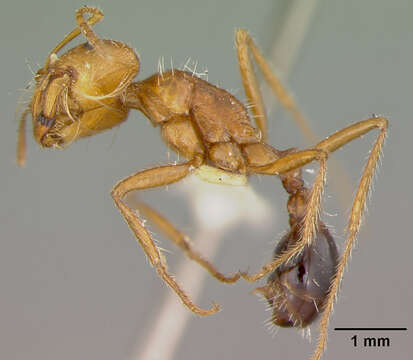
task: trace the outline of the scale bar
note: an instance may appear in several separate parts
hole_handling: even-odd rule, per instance
[[[398,328],[394,327],[387,327],[389,328],[383,327],[337,327],[339,328],[334,328],[334,330],[339,331],[407,331],[407,328],[405,327]]]

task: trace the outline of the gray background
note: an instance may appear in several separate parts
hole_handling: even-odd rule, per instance
[[[84,1],[46,1],[26,2],[17,0],[3,5],[0,16],[1,66],[1,107],[3,114],[0,147],[1,180],[0,303],[0,358],[5,360],[92,359],[130,359],[152,323],[168,289],[162,285],[115,208],[109,194],[112,185],[122,178],[140,169],[167,162],[167,152],[155,130],[141,114],[131,114],[130,120],[117,130],[77,143],[65,151],[42,150],[28,137],[28,164],[23,170],[15,166],[16,121],[15,110],[24,88],[32,76],[28,64],[36,71],[48,53],[74,26],[74,12]],[[354,349],[349,339],[354,333],[336,333],[331,328],[349,326],[413,326],[411,266],[412,242],[410,231],[412,198],[411,177],[413,26],[413,2],[406,0],[320,1],[288,83],[315,131],[322,137],[374,113],[388,116],[391,126],[366,217],[330,323],[327,359],[409,359],[409,333],[379,334],[393,337],[390,349]],[[127,42],[138,50],[142,61],[141,79],[156,71],[159,56],[172,57],[176,65],[184,63],[189,56],[197,60],[200,68],[208,67],[210,81],[234,92],[244,101],[233,44],[234,28],[248,28],[267,54],[276,38],[289,2],[280,0],[242,1],[130,1],[120,2],[100,0],[97,4],[105,13],[105,20],[97,26],[98,35]],[[213,299],[223,306],[222,313],[203,319],[193,317],[173,359],[307,359],[314,350],[317,328],[313,328],[313,342],[309,343],[294,330],[281,330],[272,337],[262,323],[268,316],[263,303],[248,293],[255,287],[245,283],[227,287],[208,279],[199,303],[207,307]],[[215,263],[226,271],[249,267],[255,269],[269,258],[276,239],[288,227],[284,210],[286,197],[276,179],[252,179],[253,186],[273,204],[277,216],[269,232],[256,233],[242,225],[227,234]],[[355,186],[375,135],[370,134],[333,155]],[[270,142],[280,148],[307,145],[287,114],[271,111],[270,116]],[[191,235],[191,215],[185,201],[175,193],[162,191],[149,194],[151,201]],[[339,247],[343,247],[343,229],[351,205],[338,203],[333,184],[335,175],[330,172],[325,207],[326,212],[340,216],[323,216],[336,230]],[[173,252],[168,256],[172,271],[181,254],[165,241],[162,245]]]

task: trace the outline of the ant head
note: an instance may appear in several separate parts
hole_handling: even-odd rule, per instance
[[[128,114],[128,109],[123,105],[122,95],[139,71],[139,58],[131,48],[124,43],[110,40],[102,40],[93,31],[91,26],[103,18],[103,13],[95,8],[82,7],[77,11],[76,16],[78,26],[69,34],[52,50],[45,63],[44,67],[39,70],[35,76],[35,87],[30,106],[22,116],[19,129],[18,150],[17,158],[19,165],[25,164],[25,115],[31,111],[32,117],[34,138],[42,147],[64,147],[69,145],[78,138],[92,135],[113,127],[124,121]],[[87,42],[75,47],[58,57],[57,52],[81,33],[86,37]],[[86,20],[83,14],[92,14],[90,18]]]
[[[94,46],[87,42],[76,47],[63,54],[59,59],[54,52],[50,55],[45,67],[39,70],[35,77],[36,83],[31,105],[34,136],[37,142],[44,147],[60,147],[68,145],[79,137],[90,136],[106,129],[112,128],[126,119],[129,110],[122,105],[121,96],[126,87],[130,84],[139,71],[139,59],[130,47],[120,42],[105,40],[99,40]]]

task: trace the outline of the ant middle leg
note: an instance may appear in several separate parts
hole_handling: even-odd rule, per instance
[[[216,269],[215,266],[205,259],[197,252],[193,248],[187,236],[176,228],[173,224],[150,206],[134,198],[133,205],[147,220],[153,224],[168,238],[177,246],[192,260],[196,262],[204,268],[216,279],[224,283],[233,283],[239,280],[241,276],[240,272],[227,276]]]
[[[251,105],[251,111],[259,129],[261,131],[263,140],[267,141],[267,118],[264,107],[262,95],[251,59],[250,54],[252,55],[255,61],[274,94],[280,102],[292,115],[295,121],[309,143],[315,143],[317,138],[311,129],[305,117],[299,110],[292,97],[274,73],[266,59],[264,58],[259,49],[247,31],[243,29],[237,29],[235,36],[235,42],[237,53],[239,66],[244,88],[248,99]]]
[[[235,37],[235,41],[237,50],[238,60],[244,88],[249,101],[252,104],[251,111],[259,128],[261,131],[263,140],[267,142],[267,119],[263,103],[261,91],[259,87],[250,55],[251,54],[272,91],[283,107],[289,111],[308,144],[315,144],[319,138],[311,128],[307,119],[299,109],[294,100],[285,87],[274,73],[269,63],[263,56],[259,49],[247,31],[243,29],[237,29]],[[339,164],[333,158],[330,165],[334,179],[334,188],[338,195],[341,204],[343,208],[347,208],[348,200],[352,194],[349,177]]]

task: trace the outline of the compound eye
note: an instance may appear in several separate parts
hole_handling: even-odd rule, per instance
[[[55,123],[56,119],[56,117],[50,117],[52,118],[47,117],[42,113],[38,115],[34,124],[34,129],[33,127],[34,135],[35,139],[43,146],[45,147],[49,147],[51,145],[46,144],[45,141],[47,135],[52,128]]]
[[[51,128],[53,125],[56,119],[55,117],[51,118],[48,118],[46,117],[42,114],[40,114],[37,119],[37,121],[39,124],[48,128]]]
[[[272,320],[276,325],[284,327],[304,327],[314,321],[325,302],[330,286],[331,280],[335,273],[338,260],[338,253],[334,240],[325,226],[320,224],[314,240],[310,246],[305,248],[301,254],[275,270],[268,279],[266,286],[258,289],[266,298],[273,310]],[[274,258],[298,241],[298,230],[294,227],[280,242],[275,251]]]

